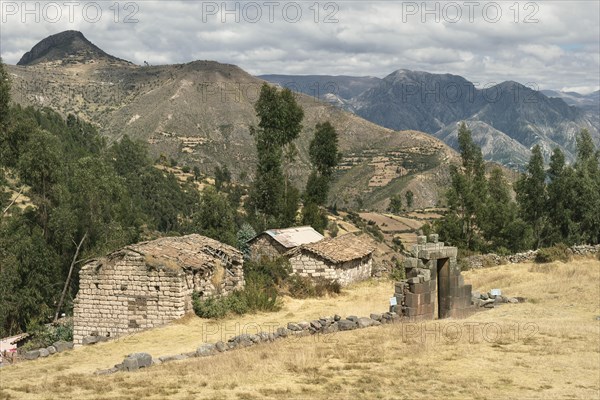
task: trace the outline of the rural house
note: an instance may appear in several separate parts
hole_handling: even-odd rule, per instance
[[[264,257],[274,259],[282,256],[290,250],[302,245],[320,241],[325,237],[309,226],[302,226],[283,229],[273,229],[262,232],[248,241],[250,252],[250,259],[257,261]]]
[[[160,325],[181,317],[192,308],[192,294],[195,290],[201,297],[226,295],[244,286],[242,253],[232,247],[200,235],[195,234],[181,237],[168,237],[127,246],[102,258],[93,260],[84,265],[80,272],[80,286],[74,305],[74,345],[83,344],[86,337],[115,337]]]
[[[293,272],[301,276],[334,280],[345,286],[352,282],[367,279],[371,276],[372,258],[374,247],[370,239],[349,233],[335,238],[329,238],[313,243],[304,244],[286,253],[292,266]]]

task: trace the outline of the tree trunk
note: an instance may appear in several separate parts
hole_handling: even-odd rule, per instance
[[[66,281],[58,304],[53,322],[57,322],[60,312],[60,310],[63,304],[66,293],[68,289],[73,269],[76,263],[79,252],[82,245],[87,236],[87,232],[86,232],[77,246],[73,259],[71,263]]]

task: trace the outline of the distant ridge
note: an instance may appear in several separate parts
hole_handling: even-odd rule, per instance
[[[28,52],[23,55],[17,65],[24,66],[50,62],[60,62],[64,64],[84,63],[94,61],[106,61],[110,63],[120,63],[131,64],[131,63],[108,54],[89,41],[81,32],[73,30],[70,30],[49,36],[39,42]]]

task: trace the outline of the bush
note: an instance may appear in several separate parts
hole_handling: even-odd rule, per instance
[[[322,278],[318,279],[314,279],[309,277],[303,277],[296,275],[292,275],[287,282],[288,291],[291,297],[302,299],[314,297],[322,297],[329,294],[341,294],[341,284],[338,282]]]
[[[265,279],[264,284],[266,286],[280,286],[290,275],[292,271],[292,267],[287,258],[283,257],[273,260],[264,257],[259,261],[248,261],[244,263],[244,273],[246,277],[255,274],[254,278],[259,280],[261,279]]]
[[[394,281],[400,281],[406,279],[406,272],[403,263],[399,260],[395,258],[394,259],[395,264],[390,274],[390,278]]]
[[[186,165],[185,167],[184,165],[181,169],[183,173],[189,173],[191,171],[190,167]]]
[[[61,320],[55,324],[42,324],[36,321],[30,323],[27,327],[27,331],[30,335],[29,341],[22,347],[22,351],[24,351],[47,347],[58,341],[62,341],[73,342],[73,322],[71,318]]]
[[[240,315],[248,313],[263,311],[279,311],[282,305],[278,295],[277,285],[286,280],[292,268],[286,258],[272,261],[268,260],[257,262],[248,261],[244,266],[244,271],[246,284],[244,289],[223,297],[212,297],[202,300],[197,292],[193,294],[193,308],[196,315],[202,318],[216,319],[224,317],[232,313]]]
[[[572,256],[571,250],[563,243],[560,243],[552,247],[544,248],[539,249],[536,255],[535,262],[540,263],[547,263],[556,261],[569,262]]]

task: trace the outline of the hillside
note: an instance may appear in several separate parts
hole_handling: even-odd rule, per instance
[[[185,64],[146,67],[105,61],[60,63],[37,60],[26,66],[7,66],[13,80],[12,97],[19,104],[51,107],[64,114],[73,113],[97,125],[102,133],[111,140],[117,140],[124,135],[150,143],[153,155],[175,159],[182,165],[198,165],[203,173],[212,174],[216,165],[226,165],[233,173],[234,179],[244,181],[253,176],[255,156],[254,142],[249,133],[249,126],[257,123],[253,107],[263,81],[234,66],[211,61],[196,61]],[[309,96],[298,95],[298,100],[305,112],[304,128],[297,142],[299,157],[287,170],[296,183],[302,185],[305,181],[308,169],[307,148],[317,122],[330,120],[338,132],[340,147],[344,157],[332,201],[339,206],[356,205],[358,195],[365,207],[385,209],[390,192],[418,185],[420,190],[415,198],[415,207],[434,206],[439,199],[439,188],[445,185],[445,172],[449,163],[456,159],[456,154],[440,141],[420,132],[399,132],[384,128]],[[69,48],[68,43],[54,43],[55,48]]]
[[[547,160],[555,147],[561,148],[569,161],[574,161],[575,135],[583,128],[590,130],[596,143],[600,144],[600,125],[597,93],[586,96],[534,90],[517,82],[475,84],[460,76],[449,74],[438,74],[400,69],[381,79],[365,80],[357,76],[353,79],[367,89],[356,95],[356,91],[342,90],[348,82],[353,82],[352,77],[313,77],[313,83],[307,82],[308,77],[281,76],[265,76],[267,80],[293,87],[300,87],[305,94],[325,78],[334,89],[340,89],[334,94],[323,93],[321,97],[374,123],[394,130],[417,130],[436,136],[452,147],[457,148],[457,124],[461,121],[466,121],[473,134],[476,143],[481,146],[485,159],[513,167],[521,167],[529,158],[530,148],[536,144],[540,144]]]
[[[251,332],[273,324],[282,325],[291,320],[310,319],[335,313],[363,315],[384,310],[393,287],[392,281],[372,281],[354,285],[335,298],[300,300],[285,299],[284,309],[276,313],[253,315],[238,319],[224,319],[215,324],[195,317],[117,340],[2,369],[0,385],[0,398],[33,400],[55,398],[85,400],[146,398],[151,399],[329,399],[334,392],[337,398],[373,399],[494,398],[519,398],[536,399],[559,398],[587,399],[596,398],[600,389],[600,379],[598,375],[599,325],[598,287],[600,262],[589,259],[581,259],[568,263],[507,265],[464,273],[465,282],[473,284],[473,289],[485,292],[493,288],[501,288],[504,295],[527,297],[527,303],[505,305],[475,314],[464,320],[431,321],[414,324],[394,324],[326,335],[289,339],[222,354],[206,359],[197,358],[167,363],[134,373],[94,376],[93,371],[107,368],[121,361],[126,354],[142,351],[158,356],[193,351],[203,342],[230,338],[246,328]]]

